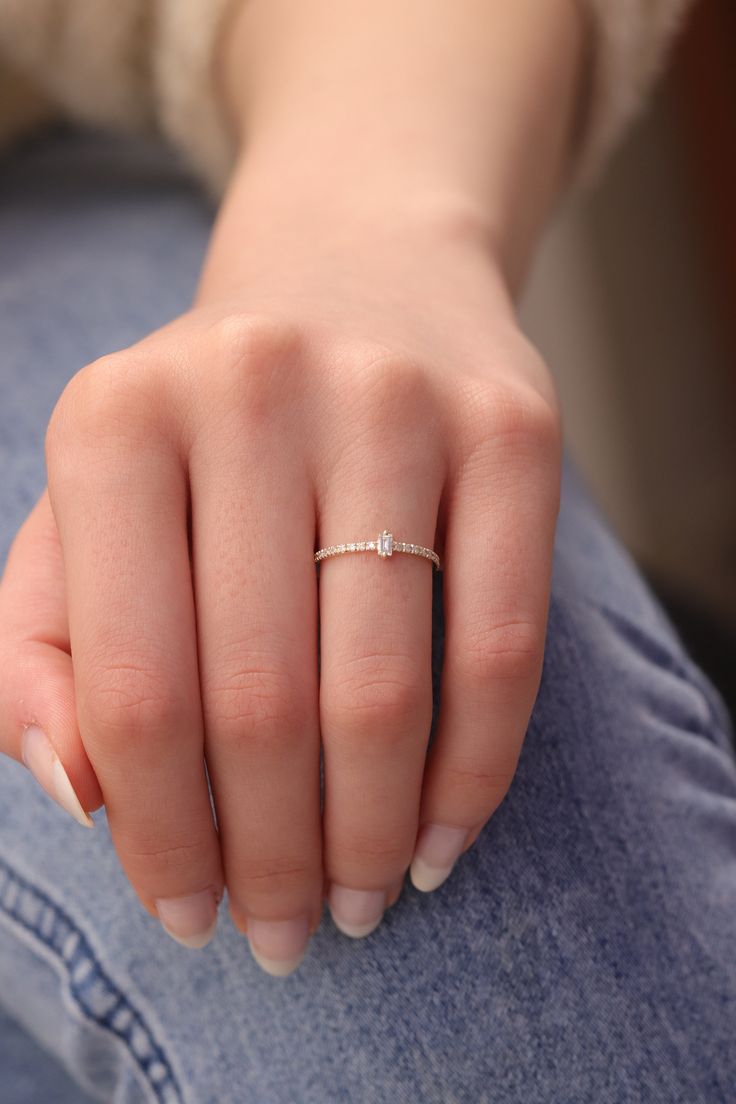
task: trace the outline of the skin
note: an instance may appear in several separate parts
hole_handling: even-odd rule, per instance
[[[575,1],[419,1],[250,0],[235,7],[215,59],[220,96],[242,149],[220,211],[192,310],[134,345],[84,367],[69,381],[52,414],[46,441],[48,487],[14,541],[0,588],[0,751],[20,760],[24,730],[33,723],[46,733],[85,811],[104,803],[120,864],[149,914],[163,917],[158,901],[227,889],[231,915],[274,972],[288,972],[302,952],[278,941],[287,921],[313,932],[335,884],[393,904],[425,824],[450,826],[467,849],[510,787],[541,674],[560,476],[560,415],[546,364],[520,332],[514,305],[540,230],[572,163],[585,79],[585,29]],[[437,550],[443,563],[446,636],[438,738],[427,757],[431,707],[431,562],[411,556],[345,555],[313,566],[317,547],[374,537],[382,529]],[[325,805],[320,811],[319,746],[325,761]],[[215,829],[206,786],[205,760],[218,816]],[[320,619],[321,681],[316,670]]]

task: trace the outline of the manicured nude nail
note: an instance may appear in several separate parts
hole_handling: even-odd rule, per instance
[[[156,899],[155,903],[160,923],[169,936],[181,944],[192,949],[202,948],[212,939],[217,925],[217,908],[213,891],[208,889],[195,894],[161,899]]]
[[[439,887],[449,876],[457,859],[462,852],[468,833],[468,829],[436,824],[425,824],[421,829],[410,870],[411,881],[416,889],[425,892],[429,892]]]
[[[328,896],[328,902],[334,923],[345,934],[353,938],[361,938],[371,933],[381,922],[384,911],[386,895],[384,890],[365,891],[332,884]]]
[[[79,823],[86,827],[94,827],[94,822],[81,805],[62,763],[44,732],[36,725],[30,725],[25,729],[22,739],[21,754],[25,765],[49,796],[53,799]]]
[[[310,926],[310,918],[306,914],[297,918],[277,921],[268,921],[249,916],[247,920],[247,933],[252,955],[261,968],[272,976],[283,977],[293,972],[302,960],[309,940]]]

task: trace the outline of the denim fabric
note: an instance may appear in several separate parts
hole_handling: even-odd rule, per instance
[[[49,801],[21,765],[0,761],[0,1006],[82,1086],[68,1097],[61,1077],[55,1101],[165,1102],[169,1104],[548,1104],[733,1103],[736,1098],[736,775],[725,710],[711,685],[689,659],[663,612],[592,503],[570,459],[566,458],[543,681],[510,795],[443,888],[423,896],[409,886],[374,934],[356,943],[339,934],[326,917],[300,970],[284,981],[261,973],[223,907],[217,936],[206,949],[193,953],[171,941],[142,909],[118,867],[103,810],[95,813],[96,831],[86,832]],[[44,483],[42,440],[47,417],[66,380],[90,358],[129,343],[187,307],[213,214],[169,156],[149,145],[58,129],[6,157],[0,182],[0,558]],[[29,1069],[0,1074],[1,1104],[26,1101]],[[434,639],[435,677],[442,661],[442,576],[435,574]],[[48,1101],[39,1064],[38,1104]]]
[[[91,1099],[82,1093],[60,1067],[57,1061],[40,1048],[32,1038],[10,1018],[0,1011],[0,1098],[10,1104],[82,1104]]]

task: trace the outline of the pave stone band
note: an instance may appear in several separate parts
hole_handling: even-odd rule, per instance
[[[432,561],[437,569],[441,570],[439,556],[431,549],[418,545],[394,540],[392,533],[384,530],[379,535],[377,540],[360,541],[331,546],[320,549],[314,556],[315,563],[329,557],[354,552],[377,551],[379,557],[384,558],[389,557],[396,552],[401,552],[424,557]]]

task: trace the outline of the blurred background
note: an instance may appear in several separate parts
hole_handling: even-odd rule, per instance
[[[559,382],[569,445],[609,520],[641,565],[691,649],[736,712],[736,73],[736,4],[731,0],[699,0],[654,97],[613,158],[599,186],[565,204],[547,234],[522,306],[525,329],[545,354]]]

